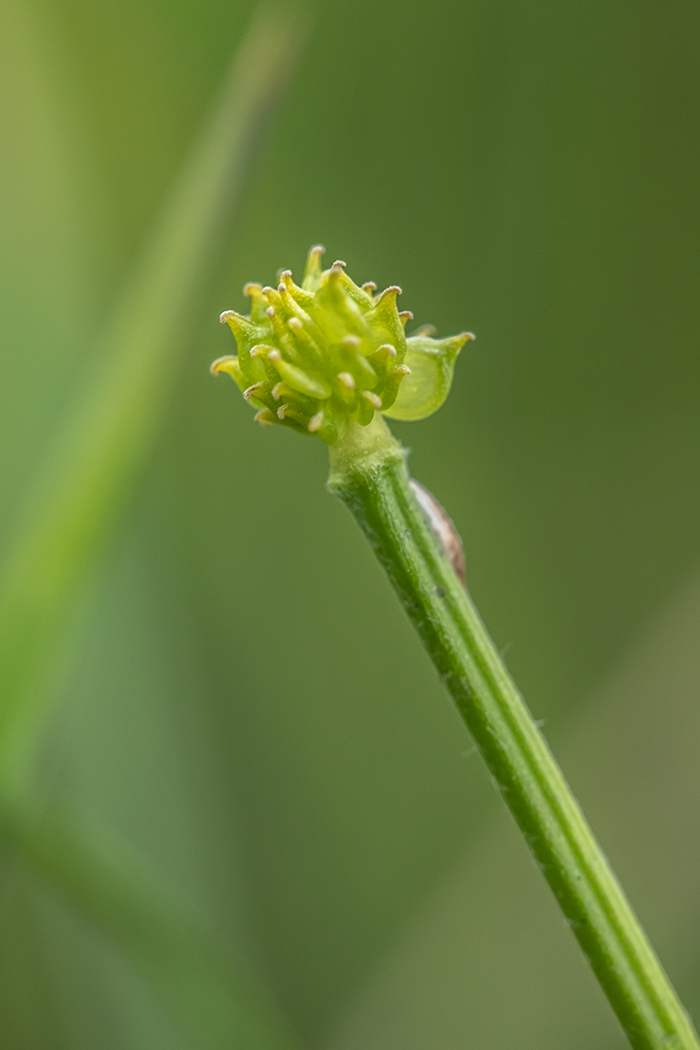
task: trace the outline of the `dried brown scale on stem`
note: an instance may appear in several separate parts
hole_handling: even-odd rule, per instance
[[[457,577],[462,584],[466,586],[466,562],[463,544],[461,538],[448,514],[432,493],[412,477],[410,485],[437,538]]]

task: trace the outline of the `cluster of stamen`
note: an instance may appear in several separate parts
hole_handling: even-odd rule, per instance
[[[289,270],[281,271],[277,288],[248,284],[243,291],[253,300],[250,316],[226,310],[220,318],[232,328],[238,345],[238,357],[227,356],[214,362],[211,371],[231,373],[248,400],[258,409],[255,419],[264,424],[278,423],[308,433],[318,433],[329,445],[339,441],[352,421],[367,426],[376,411],[388,409],[395,401],[401,382],[411,371],[404,363],[406,352],[405,324],[412,316],[409,311],[398,312],[396,300],[402,289],[393,285],[377,295],[376,286],[370,282],[358,287],[347,275],[343,261],[336,261],[329,270],[321,270],[322,247],[310,251],[302,286],[296,285]]]
[[[471,334],[467,332],[443,339],[433,339],[434,329],[427,325],[406,338],[404,327],[413,314],[397,309],[398,286],[390,286],[379,294],[373,281],[357,286],[345,272],[345,263],[339,260],[326,270],[321,267],[322,246],[310,250],[301,287],[294,282],[290,270],[280,271],[277,288],[249,283],[243,291],[253,302],[248,316],[229,310],[221,314],[221,321],[232,327],[239,355],[222,357],[212,364],[213,373],[228,372],[257,411],[255,419],[264,424],[279,424],[307,434],[318,434],[328,445],[340,441],[351,424],[368,425],[377,411],[404,420],[425,418],[441,406],[450,388],[456,356]]]

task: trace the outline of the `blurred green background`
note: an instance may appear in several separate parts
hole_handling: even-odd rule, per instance
[[[684,0],[402,2],[313,4],[301,60],[255,160],[216,279],[202,297],[165,417],[75,629],[44,734],[38,776],[47,795],[70,799],[130,842],[274,996],[307,1046],[329,1050],[622,1049],[626,1042],[365,542],[346,511],[324,492],[327,456],[322,443],[256,427],[231,383],[208,376],[209,361],[234,349],[218,312],[245,308],[244,281],[270,282],[281,266],[300,272],[307,247],[321,240],[356,280],[402,285],[401,307],[446,335],[468,327],[478,334],[460,358],[453,394],[436,417],[394,429],[412,449],[412,471],[445,504],[465,539],[470,590],[564,767],[687,1007],[700,1018],[700,359],[698,355],[700,8]],[[250,22],[251,4],[206,0],[4,0],[0,20],[0,328],[0,540],[7,541],[33,471],[52,442],[121,288]],[[0,1042],[13,1050],[201,1050],[140,970],[27,862],[3,849],[0,955]]]

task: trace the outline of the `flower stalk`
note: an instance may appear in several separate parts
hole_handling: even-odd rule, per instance
[[[406,464],[406,451],[392,438],[384,422],[377,419],[371,435],[351,433],[343,444],[331,450],[330,490],[346,504],[367,537],[461,715],[635,1050],[699,1050],[697,1035],[528,708],[519,693],[415,495]]]

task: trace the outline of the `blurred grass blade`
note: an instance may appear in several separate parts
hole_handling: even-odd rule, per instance
[[[26,772],[52,686],[52,672],[73,613],[117,519],[137,469],[145,457],[159,421],[207,279],[211,277],[266,119],[287,81],[302,38],[298,20],[274,8],[259,10],[239,51],[210,124],[192,154],[95,353],[91,367],[30,493],[0,577],[0,774],[7,786],[18,786]]]
[[[298,1050],[300,1044],[275,1007],[236,966],[222,945],[123,842],[94,822],[52,809],[44,814],[26,803],[20,805],[0,803],[0,831],[65,900],[109,936],[159,991],[174,1016],[178,1017],[201,1050]]]

